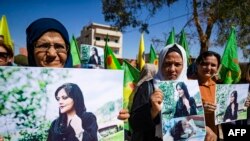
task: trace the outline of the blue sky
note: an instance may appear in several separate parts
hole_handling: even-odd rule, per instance
[[[44,17],[56,18],[58,20],[63,23],[68,30],[70,36],[74,35],[76,37],[80,37],[80,32],[84,26],[92,22],[103,24],[111,24],[104,21],[104,17],[102,14],[102,0],[0,0],[0,16],[6,15],[12,39],[14,40],[16,50],[15,53],[18,54],[18,47],[26,47],[26,36],[25,31],[29,24],[33,21],[39,18]],[[184,25],[188,19],[188,16],[178,17],[180,18],[174,18],[192,12],[191,9],[188,9],[186,3],[182,1],[180,1],[175,4],[169,8],[164,8],[158,12],[156,16],[149,21],[150,27],[149,26],[150,34],[144,34],[145,53],[148,53],[150,49],[151,39],[156,38],[165,39],[163,33],[169,33],[174,26],[175,30],[175,34],[179,33]],[[140,37],[140,33],[138,29],[127,28],[128,32],[123,33],[123,58],[135,59],[138,52]],[[189,46],[190,50],[192,56],[197,57],[199,52],[199,43],[197,38],[196,45]],[[222,54],[223,49],[214,48]],[[195,29],[186,28],[185,31],[193,30]],[[142,18],[146,14],[141,13]],[[160,24],[153,25],[158,22]]]

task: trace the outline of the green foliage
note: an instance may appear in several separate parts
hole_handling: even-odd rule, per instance
[[[102,141],[119,141],[123,140],[124,136],[124,130],[122,130],[114,134],[112,134],[109,136],[105,137],[99,140]]]
[[[196,93],[196,95],[195,93],[193,97],[196,103],[197,109],[197,115],[199,115],[204,114],[204,110],[202,106],[201,97],[199,92]],[[199,106],[200,106],[200,107],[199,108]]]
[[[142,11],[148,11],[148,15],[144,18],[149,18],[154,16],[158,10],[160,10],[164,5],[168,5],[168,6],[178,0],[149,0],[145,1],[125,0],[103,0],[102,3],[103,3],[102,12],[106,21],[110,22],[114,22],[114,25],[118,27],[120,30],[124,30],[127,26],[136,27],[140,27],[140,31],[143,32],[148,32],[148,24],[146,20],[139,18],[142,17]]]
[[[199,38],[201,45],[201,49],[208,50],[209,45],[224,45],[230,32],[231,26],[236,26],[237,31],[238,43],[240,47],[246,48],[246,46],[250,44],[249,36],[250,36],[250,0],[212,0],[200,0],[192,1],[194,0],[189,0],[185,1],[186,7],[186,11],[192,11],[192,14],[187,13],[187,19],[186,23],[183,28],[185,28],[187,25],[191,27],[196,27],[196,29],[190,28],[192,30],[186,35],[190,35],[189,37],[193,39]],[[133,0],[103,0],[102,12],[104,16],[105,21],[114,23],[112,24],[117,27],[123,31],[128,27],[140,27],[141,32],[149,33],[150,21],[151,18],[154,18],[158,11],[162,10],[163,8],[167,8],[174,4],[178,0],[143,0],[139,1]],[[215,42],[208,43],[212,34],[212,32],[216,33],[214,38]],[[161,40],[156,39],[154,40],[162,42]],[[249,55],[250,51],[248,53],[244,55]]]
[[[48,129],[47,122],[44,121],[46,112],[48,109],[47,105],[48,95],[47,90],[47,86],[59,81],[60,80],[67,77],[68,72],[64,71],[60,71],[60,76],[57,71],[52,71],[52,69],[45,68],[41,69],[35,69],[12,67],[8,67],[4,68],[0,68],[0,84],[1,82],[0,91],[0,115],[4,118],[10,118],[16,125],[17,132],[19,132],[21,136],[20,137],[21,140],[36,140],[45,139],[46,131]],[[6,132],[10,134],[5,136],[10,137],[16,133]],[[7,124],[3,126],[7,126]],[[11,138],[8,139],[12,140]]]
[[[115,120],[112,118],[116,116],[120,109],[122,109],[122,101],[123,101],[121,97],[120,99],[118,99],[114,101],[110,101],[104,104],[99,108],[97,110],[95,113],[95,115],[98,117],[102,117],[97,119],[98,121],[98,123],[104,123],[109,122]]]
[[[162,91],[164,96],[163,105],[162,111],[163,117],[168,119],[172,118],[175,112],[175,106],[173,105],[176,105],[176,101],[174,99],[174,92],[175,90],[174,81],[164,81],[159,83],[159,87]]]
[[[83,45],[83,47],[82,45],[80,49],[81,49],[80,53],[81,51],[81,55],[79,56],[81,56],[81,60],[83,64],[87,64],[90,57],[90,46],[87,46]]]
[[[30,130],[26,129],[21,131],[20,133],[21,137],[20,137],[19,141],[32,141],[30,140],[34,141],[36,140],[37,141],[46,141],[47,139],[48,134],[48,130],[50,126],[51,123],[47,121],[43,122],[35,129]]]
[[[247,110],[243,110],[243,111],[238,112],[238,116],[237,119],[246,119],[247,115]]]
[[[227,97],[230,92],[232,91],[232,87],[229,85],[218,85],[220,84],[216,85],[216,96],[217,106],[218,106],[216,111],[216,115],[219,121],[223,121],[223,117],[225,113],[225,111],[228,105],[227,101],[228,97]]]

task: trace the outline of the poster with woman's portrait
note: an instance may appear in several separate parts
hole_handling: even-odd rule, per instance
[[[124,72],[120,70],[88,69],[50,68],[30,67],[0,67],[0,134],[4,139],[13,141],[22,140],[79,140],[88,141],[93,140],[104,141],[108,141],[112,140],[117,141],[124,140],[123,121],[117,119],[117,115],[122,108],[123,82]]]
[[[202,104],[199,87],[197,80],[188,80],[184,81],[161,81],[157,83],[158,87],[162,90],[164,96],[162,110],[161,109],[162,119],[162,128],[163,136],[167,134],[168,130],[166,130],[168,125],[170,121],[176,118],[187,117],[197,115],[204,117],[204,110]]]
[[[80,49],[80,56],[82,63],[82,67],[85,68],[96,69],[100,68],[104,68],[104,49],[100,47],[84,44],[81,44]]]
[[[216,87],[216,101],[217,105],[215,113],[215,122],[216,126],[218,124],[235,121],[238,120],[246,119],[247,117],[247,109],[244,105],[246,100],[248,96],[248,92],[249,84],[217,84]]]
[[[205,121],[204,116],[200,115],[192,115],[192,116],[176,118],[171,119],[170,121],[165,124],[164,129],[166,132],[163,136],[163,140],[166,141],[184,141],[182,140],[189,141],[201,141],[205,139],[206,132],[205,129]]]

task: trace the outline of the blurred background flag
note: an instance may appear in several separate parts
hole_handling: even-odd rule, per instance
[[[125,60],[123,62],[124,77],[123,90],[123,107],[124,109],[128,109],[130,110],[131,105],[132,107],[133,97],[133,91],[137,82],[138,82],[139,77],[140,73],[140,71]],[[124,127],[126,130],[130,130],[130,128],[128,122],[129,121],[125,121],[124,123]]]
[[[8,26],[7,20],[5,15],[3,15],[0,21],[0,35],[3,36],[4,41],[4,45],[5,44],[13,50],[14,53],[14,48],[13,41],[12,41]]]
[[[166,43],[166,46],[170,44],[174,44],[175,42],[175,30],[176,29],[172,28],[172,31],[171,31]]]
[[[79,49],[75,38],[73,34],[71,41],[70,42],[71,51],[70,49],[71,53],[71,54],[73,62],[73,66],[77,66],[81,65],[80,54],[79,53]]]
[[[189,52],[188,44],[186,38],[186,34],[185,36],[184,28],[181,32],[181,34],[179,44],[184,48],[186,52],[187,60],[188,65],[192,64],[191,63],[190,50]]]
[[[129,98],[135,86],[138,81],[140,75],[140,71],[136,68],[135,68],[129,63],[125,60],[123,62],[124,78],[124,102],[123,107],[127,109],[128,109],[129,105],[129,100],[130,102]]]
[[[153,46],[152,47],[152,43],[150,47],[149,59],[149,63],[156,65],[157,68],[158,65],[158,60],[156,52]]]
[[[220,69],[219,70],[219,74],[220,78],[223,82],[225,84],[230,84],[239,82],[239,81],[241,77],[241,71],[238,60],[237,45],[236,36],[236,32],[234,27],[232,27],[231,30],[231,32],[225,47],[224,52],[222,56]]]
[[[144,57],[145,51],[144,53],[145,49],[144,44],[144,38],[142,33],[141,36],[139,47],[139,50],[137,58],[137,62],[139,70],[143,70],[142,69],[145,64],[145,60]]]
[[[107,41],[108,43],[108,34],[106,37],[106,41],[104,51],[104,65],[105,69],[121,69],[121,66],[118,60],[115,56],[111,48],[109,47]]]

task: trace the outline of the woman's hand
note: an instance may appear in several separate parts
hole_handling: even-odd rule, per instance
[[[215,111],[216,109],[216,105],[206,102],[204,102],[203,105],[204,109],[206,113],[211,113]]]
[[[82,122],[81,118],[77,115],[75,114],[72,118],[69,123],[74,130],[77,136],[78,135],[80,134],[83,133],[84,129],[82,127]]]
[[[161,110],[161,104],[163,100],[163,95],[161,90],[160,89],[156,89],[150,97],[151,101],[151,106],[152,104],[151,111],[151,116],[153,120],[157,115],[158,115]]]
[[[122,111],[121,109],[117,118],[120,120],[127,120],[130,116],[129,111],[126,109],[122,109]]]
[[[245,105],[247,108],[250,107],[250,97],[247,97],[247,100],[245,101]]]
[[[207,126],[205,127],[206,131],[205,141],[217,141],[217,135]]]
[[[190,108],[191,108],[188,100],[186,99],[184,99],[183,102],[186,107],[187,110],[190,114]]]
[[[3,138],[0,134],[0,141],[4,141],[4,136]]]

